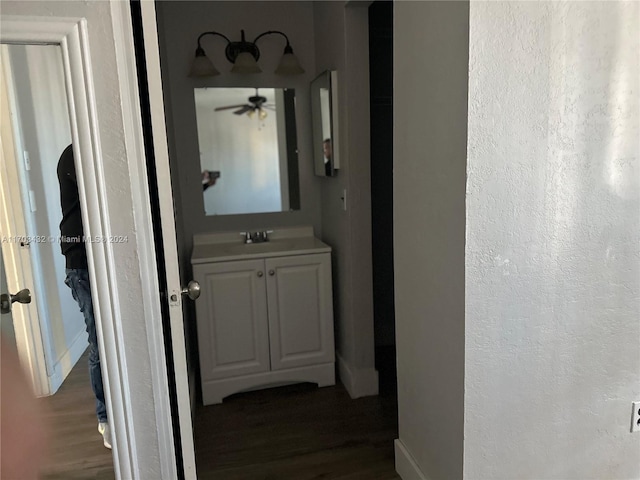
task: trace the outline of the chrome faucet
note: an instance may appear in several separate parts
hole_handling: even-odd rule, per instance
[[[244,238],[244,243],[247,244],[269,242],[269,234],[273,232],[272,230],[265,230],[267,231],[245,232],[239,232]]]
[[[259,242],[268,242],[269,240],[269,234],[274,232],[271,230],[267,230],[258,232],[257,231]]]

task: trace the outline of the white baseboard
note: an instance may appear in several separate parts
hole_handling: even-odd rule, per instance
[[[368,396],[373,396],[378,395],[378,372],[373,368],[365,368],[367,369],[356,368],[349,364],[340,354],[336,352],[336,357],[340,379],[352,399]]]
[[[395,463],[396,471],[403,480],[428,480],[426,475],[422,472],[411,455],[407,450],[400,439],[396,439],[394,442],[395,452]]]
[[[88,346],[87,333],[82,329],[76,336],[68,349],[60,355],[58,360],[54,366],[54,370],[53,374],[50,378],[50,394],[53,395],[59,388],[85,351]]]

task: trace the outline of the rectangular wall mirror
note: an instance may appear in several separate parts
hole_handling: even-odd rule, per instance
[[[205,215],[220,215],[277,212],[300,209],[300,201],[295,110],[295,93],[294,89],[272,88],[195,88],[195,101]]]
[[[339,167],[339,155],[338,120],[337,71],[325,71],[316,78],[311,84],[311,106],[313,125],[314,171],[317,176],[335,176]]]

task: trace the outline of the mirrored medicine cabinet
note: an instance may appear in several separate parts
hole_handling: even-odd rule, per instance
[[[317,176],[336,176],[339,168],[338,103],[337,71],[325,71],[313,80],[311,84],[311,104],[313,131],[313,141],[314,171]]]

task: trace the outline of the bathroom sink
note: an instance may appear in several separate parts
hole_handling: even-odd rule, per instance
[[[291,249],[294,245],[292,242],[286,241],[270,241],[268,242],[232,245],[226,247],[225,250],[231,254],[251,254],[284,251]]]
[[[331,252],[331,248],[314,236],[312,227],[288,227],[286,228],[279,228],[273,232],[266,230],[269,235],[269,240],[265,242],[256,242],[245,244],[240,238],[239,232],[225,232],[200,234],[194,235],[194,247],[191,259],[192,265],[249,259],[253,259],[323,253]],[[243,237],[247,234],[243,233]]]

